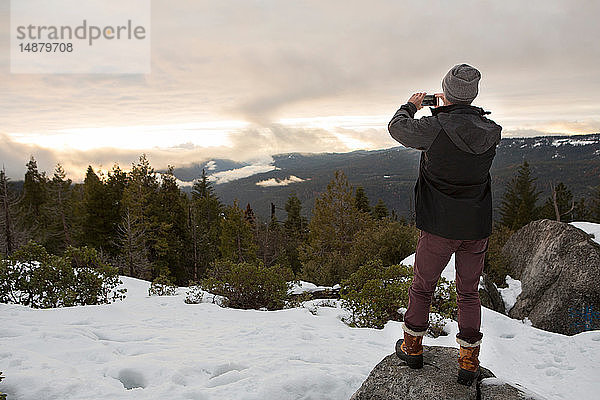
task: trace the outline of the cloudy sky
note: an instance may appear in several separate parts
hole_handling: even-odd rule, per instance
[[[9,44],[10,1],[0,0],[0,160],[12,178],[22,178],[29,155],[34,155],[43,169],[50,171],[60,161],[74,179],[81,178],[88,164],[106,169],[117,162],[126,167],[145,151],[155,167],[178,166],[219,157],[267,165],[272,154],[287,152],[337,152],[398,146],[387,132],[387,121],[413,91],[441,91],[441,77],[455,64],[465,62],[481,69],[480,95],[474,104],[492,111],[490,117],[504,127],[503,137],[551,134],[579,134],[600,132],[600,30],[598,1],[425,1],[385,0],[354,1],[242,0],[152,0],[151,73],[135,75],[27,75],[10,73]]]

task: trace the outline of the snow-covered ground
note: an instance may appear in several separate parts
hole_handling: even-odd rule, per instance
[[[128,289],[126,300],[108,305],[39,310],[17,305],[0,304],[0,369],[6,377],[0,388],[11,400],[78,399],[192,399],[199,400],[258,399],[263,400],[308,399],[348,399],[382,358],[394,351],[394,344],[402,334],[400,323],[390,321],[383,330],[350,328],[339,320],[345,312],[339,307],[318,307],[314,316],[314,306],[278,311],[261,311],[226,309],[210,303],[184,304],[185,289],[180,287],[178,295],[167,297],[147,297],[149,282],[123,277],[124,284]],[[549,399],[592,399],[600,393],[600,331],[587,332],[571,337],[543,331],[484,308],[482,316],[483,341],[480,358],[483,366],[490,368],[500,379],[521,385]],[[426,337],[424,344],[457,347],[454,337],[458,326],[453,322],[447,327],[451,335],[435,339]],[[444,274],[451,277],[454,266],[453,256]]]

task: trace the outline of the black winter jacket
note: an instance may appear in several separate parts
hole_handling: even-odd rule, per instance
[[[413,118],[417,110],[415,105],[410,102],[400,107],[388,125],[389,132],[393,138],[405,146],[421,150],[419,174],[414,190],[416,207],[416,228],[450,239],[471,240],[487,238],[491,233],[492,227],[492,202],[490,168],[500,140],[502,127],[483,115],[490,114],[477,106],[455,104],[432,108],[432,115],[417,120]]]

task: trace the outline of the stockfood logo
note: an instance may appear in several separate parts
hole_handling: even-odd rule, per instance
[[[11,73],[150,73],[150,0],[11,0]]]

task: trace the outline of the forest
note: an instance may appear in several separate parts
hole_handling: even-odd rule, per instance
[[[178,185],[171,165],[162,173],[156,172],[144,154],[126,171],[116,164],[105,174],[88,167],[83,183],[72,183],[59,163],[51,175],[39,170],[35,158],[29,160],[22,185],[16,185],[0,170],[0,252],[7,258],[28,243],[34,243],[52,255],[63,255],[72,248],[95,249],[103,263],[117,267],[119,274],[153,281],[157,279],[181,286],[209,277],[221,262],[287,269],[290,279],[301,279],[323,285],[334,285],[349,277],[364,264],[379,259],[383,266],[395,265],[414,251],[418,232],[412,220],[389,211],[383,200],[372,205],[361,186],[352,187],[342,170],[334,171],[330,182],[317,198],[309,220],[303,216],[302,204],[292,190],[285,204],[285,219],[279,221],[273,213],[269,221],[256,217],[251,205],[238,198],[231,204],[224,204],[215,193],[213,184],[205,171],[195,180],[191,193],[184,192]],[[498,249],[511,233],[531,221],[545,217],[566,222],[578,220],[600,222],[600,184],[592,197],[575,199],[568,187],[560,181],[554,184],[549,198],[542,199],[530,166],[525,160],[505,188],[491,240],[486,267],[493,276]],[[499,285],[503,277],[500,270],[497,276]]]

